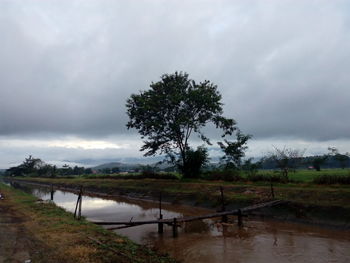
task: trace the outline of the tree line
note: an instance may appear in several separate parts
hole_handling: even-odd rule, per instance
[[[63,165],[63,167],[59,168],[55,165],[48,164],[38,158],[34,158],[31,155],[23,161],[20,165],[12,167],[6,170],[5,173],[6,176],[31,176],[48,177],[67,176],[76,175],[89,174],[93,173],[91,168],[78,167],[78,166],[71,167],[68,165]]]

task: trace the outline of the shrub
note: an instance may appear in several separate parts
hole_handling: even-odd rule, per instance
[[[248,174],[247,176],[247,180],[253,182],[270,182],[287,183],[291,181],[284,176],[280,174],[269,175],[265,174]]]
[[[350,184],[350,174],[348,175],[336,175],[322,174],[324,175],[317,176],[313,181],[313,183],[318,184]]]
[[[232,181],[230,182],[237,181],[244,181],[244,178],[240,176],[240,174],[238,170],[221,170],[219,171],[213,171],[207,172],[202,175],[202,179],[209,180],[215,180]]]
[[[160,173],[149,171],[144,171],[140,174],[123,174],[103,175],[85,175],[82,177],[89,179],[97,179],[95,178],[102,179],[147,179],[145,178],[154,179],[162,179],[177,180],[179,179],[177,175],[172,173]]]

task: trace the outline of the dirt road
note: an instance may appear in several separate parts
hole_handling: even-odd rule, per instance
[[[43,244],[37,240],[34,239],[29,231],[25,228],[24,223],[26,219],[18,212],[14,210],[8,203],[6,199],[0,200],[0,263],[14,262],[31,262],[35,258],[41,258],[42,254],[41,250]]]

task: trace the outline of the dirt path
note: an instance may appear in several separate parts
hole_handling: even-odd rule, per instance
[[[18,212],[14,211],[5,199],[0,201],[0,263],[14,262],[30,262],[34,258],[40,258],[42,253],[38,250],[43,247],[42,246],[39,241],[34,239],[28,230],[24,226],[25,219]]]

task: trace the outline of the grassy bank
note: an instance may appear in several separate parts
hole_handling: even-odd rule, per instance
[[[179,201],[188,199],[192,200],[194,205],[203,201],[214,207],[219,199],[219,187],[223,185],[226,199],[228,203],[239,203],[250,204],[265,201],[271,199],[271,192],[270,183],[264,182],[232,182],[216,181],[194,180],[184,180],[134,179],[92,178],[87,179],[83,178],[15,178],[15,180],[21,180],[39,183],[52,184],[63,187],[70,187],[77,188],[81,186],[88,190],[113,195],[122,195],[137,194],[141,197],[158,196],[160,191],[165,195],[175,201]],[[298,202],[306,205],[337,206],[348,208],[350,209],[350,186],[337,184],[331,185],[319,185],[308,183],[273,183],[275,198],[278,199]]]
[[[119,236],[112,232],[90,223],[83,219],[79,221],[73,219],[72,214],[56,206],[52,203],[38,202],[36,198],[30,195],[14,189],[0,183],[0,192],[5,195],[5,199],[0,201],[0,208],[1,210],[0,219],[4,217],[18,219],[18,226],[22,229],[21,236],[28,239],[27,243],[36,245],[29,252],[32,262],[141,262],[173,262],[175,261],[166,256],[159,255],[149,249],[134,243],[126,238]],[[10,240],[10,236],[7,238],[3,236],[1,247],[11,246],[6,244],[6,240]],[[13,258],[6,258],[5,257],[4,262],[13,262]],[[5,222],[8,224],[16,222]]]
[[[220,208],[220,185],[224,188],[225,199],[228,209],[238,208],[252,204],[271,200],[271,189],[269,183],[259,182],[234,182],[191,180],[130,179],[92,178],[88,179],[82,178],[16,178],[16,180],[31,182],[48,185],[53,184],[58,187],[73,189],[78,189],[82,185],[86,192],[101,194],[109,196],[123,196],[157,200],[160,192],[162,192],[163,200],[175,203],[181,203],[215,209]],[[275,199],[279,199],[289,201],[287,205],[262,210],[257,213],[261,216],[266,216],[284,220],[341,227],[350,228],[350,185],[317,185],[309,183],[297,183],[279,184],[275,183],[274,186]]]

